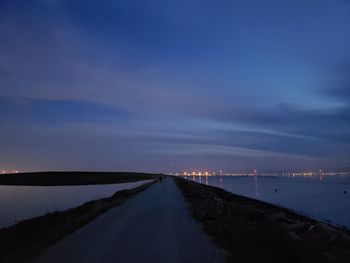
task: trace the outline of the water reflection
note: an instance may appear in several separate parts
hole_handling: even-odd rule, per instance
[[[254,176],[254,183],[255,189],[254,187],[255,191],[255,198],[257,198],[257,200],[259,195],[258,194],[258,176]]]
[[[221,177],[220,175],[220,188],[224,188],[223,179],[222,175]]]
[[[53,186],[49,187],[33,186],[0,186],[0,211],[1,215],[0,220],[0,227],[12,225],[17,221],[38,216],[50,212],[58,210],[65,210],[79,205],[91,200],[112,196],[117,191],[134,188],[151,180],[145,180],[137,182],[120,184],[100,185],[74,186]]]
[[[350,227],[350,212],[349,208],[350,200],[350,176],[323,176],[307,177],[296,176],[284,177],[248,176],[210,176],[201,181],[206,184],[222,188],[233,193],[242,195],[258,199],[290,208],[320,220],[325,221],[329,220],[333,223],[343,225]],[[196,178],[191,176],[192,180],[196,180]]]

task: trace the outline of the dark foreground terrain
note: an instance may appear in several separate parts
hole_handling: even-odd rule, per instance
[[[300,262],[307,263],[350,263],[350,239],[349,230],[330,226],[297,214],[287,209],[256,200],[232,194],[215,187],[200,184],[180,178],[176,178],[176,182],[188,202],[192,215],[203,224],[204,230],[228,253],[227,262],[237,262],[296,263]]]
[[[141,180],[153,179],[160,175],[141,173],[113,172],[35,172],[33,173],[28,173],[8,174],[0,175],[0,185],[16,185],[39,186],[52,186],[75,185],[107,184],[118,183],[122,183],[133,182]]]
[[[29,262],[41,253],[45,249],[76,230],[87,224],[111,208],[122,204],[131,197],[145,190],[155,182],[151,182],[130,190],[123,190],[116,193],[111,197],[89,202],[75,208],[60,212],[51,213],[35,218],[22,221],[13,226],[0,229],[0,263],[12,263]]]
[[[72,262],[130,262],[130,258],[148,257],[153,262],[178,262],[177,259],[193,257],[190,262],[203,262],[203,258],[199,259],[201,255],[210,262],[220,261],[218,256],[214,261],[201,250],[212,251],[211,255],[215,255],[213,247],[205,239],[200,230],[190,219],[184,199],[170,178],[162,180],[157,180],[134,189],[121,191],[111,197],[89,202],[81,206],[66,211],[53,213],[21,222],[11,227],[0,229],[0,262],[8,263],[19,262],[29,262],[41,255],[41,262]],[[260,201],[229,193],[219,188],[204,185],[179,178],[175,178],[176,183],[188,203],[190,212],[197,221],[201,222],[204,230],[225,253],[228,262],[245,263],[317,263],[350,263],[350,234],[348,229],[336,227],[321,223],[283,208]],[[121,205],[129,198],[141,193],[116,209],[109,209]],[[160,182],[144,191],[156,181]],[[99,260],[105,256],[104,261]]]
[[[53,246],[45,250],[33,263],[117,263],[187,263],[196,262],[203,263],[224,262],[224,253],[210,239],[203,231],[200,224],[191,217],[185,200],[172,178],[167,178],[154,184],[146,190],[127,200],[123,205],[109,210],[88,224],[61,240]]]

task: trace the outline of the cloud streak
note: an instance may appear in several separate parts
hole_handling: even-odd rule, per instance
[[[252,0],[251,5],[241,2],[230,5],[224,1],[213,6],[179,3],[170,8],[161,3],[151,2],[144,9],[128,2],[120,3],[104,2],[97,6],[94,2],[87,3],[83,13],[80,1],[69,3],[65,1],[40,1],[20,7],[10,3],[4,5],[0,21],[0,121],[5,128],[1,130],[0,142],[4,150],[0,157],[0,166],[28,170],[55,169],[84,169],[168,171],[176,168],[181,169],[208,168],[243,169],[264,168],[289,169],[349,166],[350,138],[350,84],[348,62],[345,58],[349,51],[350,38],[343,34],[350,24],[350,8],[340,2],[327,9],[327,1],[321,1],[319,11],[313,9],[313,1],[305,5],[298,1],[288,1],[286,6],[271,0],[264,6]],[[211,10],[215,7],[221,11],[221,17]],[[183,19],[179,11],[184,9],[186,15]],[[237,16],[227,15],[236,11]],[[268,13],[260,12],[261,7]]]

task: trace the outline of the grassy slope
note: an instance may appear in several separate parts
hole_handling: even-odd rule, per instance
[[[78,185],[101,184],[121,183],[132,182],[140,180],[157,178],[157,175],[142,173],[111,172],[33,172],[35,173],[30,173],[8,174],[0,175],[0,185],[11,185],[46,186],[69,185]]]

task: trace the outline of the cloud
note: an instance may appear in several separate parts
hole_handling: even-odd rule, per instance
[[[96,103],[83,101],[63,100],[55,100],[23,99],[9,99],[0,97],[0,121],[3,123],[10,123],[21,122],[22,124],[33,125],[40,125],[44,124],[49,125],[59,125],[71,123],[125,123],[134,114],[119,108]]]
[[[348,63],[344,63],[342,64],[337,66],[333,74],[334,76],[331,81],[328,82],[327,85],[322,91],[324,95],[334,99],[341,102],[349,107],[350,107],[350,64]]]
[[[211,9],[202,8],[192,21],[193,6],[187,10],[186,21],[176,25],[180,17],[177,11],[169,20],[163,15],[150,21],[145,10],[134,11],[135,3],[129,13],[143,15],[138,21],[123,20],[115,14],[117,7],[109,12],[107,20],[92,22],[87,12],[70,14],[65,13],[66,1],[41,1],[41,17],[34,12],[9,12],[0,17],[0,122],[7,127],[1,130],[2,161],[34,169],[44,163],[49,167],[77,168],[82,167],[113,169],[151,169],[153,164],[157,169],[165,171],[176,161],[178,167],[202,166],[242,168],[267,167],[295,167],[298,163],[303,167],[314,167],[325,164],[331,166],[348,164],[348,154],[350,150],[350,119],[349,66],[344,66],[337,70],[334,83],[320,92],[309,87],[309,64],[305,65],[305,57],[299,60],[285,51],[289,46],[276,50],[273,45],[263,46],[279,40],[263,38],[256,47],[250,32],[236,28],[231,32],[230,22],[245,23],[247,19],[232,21],[228,18],[224,19],[225,25],[208,23],[209,31],[200,22]],[[274,20],[266,20],[265,31]],[[156,21],[171,23],[157,27]],[[202,26],[198,34],[190,31]],[[327,108],[321,101],[329,102],[332,106]],[[268,34],[272,35],[282,29],[274,29]],[[187,30],[183,25],[188,23],[192,27]],[[106,2],[97,8],[106,8]],[[253,20],[248,29],[259,20]],[[142,24],[143,20],[150,22],[146,25]],[[156,9],[155,15],[163,12]],[[306,31],[313,29],[313,23]],[[243,48],[248,42],[250,48]],[[324,81],[319,75],[317,81]],[[298,36],[298,32],[293,32],[293,36]]]
[[[25,27],[20,23],[14,22],[0,28],[0,34],[3,40],[0,46],[0,76],[2,84],[5,88],[0,90],[0,95],[4,97],[20,97],[32,99],[63,100],[74,100],[87,101],[124,107],[131,109],[139,108],[141,110],[161,110],[191,109],[195,103],[197,107],[210,101],[207,97],[198,92],[198,81],[188,76],[179,75],[179,72],[173,72],[165,66],[154,64],[135,65],[134,67],[124,66],[131,63],[121,55],[124,52],[117,47],[112,50],[106,50],[99,46],[90,47],[93,40],[72,26],[65,26],[65,22],[59,21],[50,25],[44,26],[39,30],[29,23]]]

